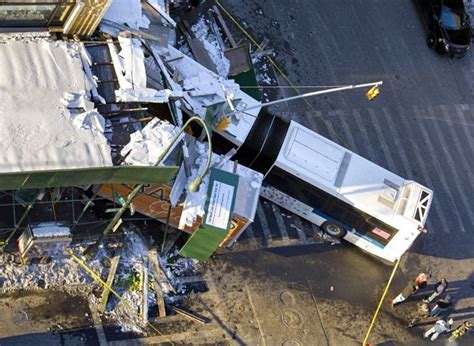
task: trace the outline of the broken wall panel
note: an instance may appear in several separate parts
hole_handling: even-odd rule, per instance
[[[151,185],[144,189],[144,193],[136,196],[133,201],[134,210],[146,216],[154,218],[163,223],[167,222],[168,213],[170,205],[169,198],[171,187],[167,185],[162,184],[160,185]],[[101,186],[98,195],[111,201],[115,201],[114,191],[122,196],[128,196],[132,190],[129,186],[118,184],[106,184]],[[168,221],[170,226],[180,230],[179,223],[183,207],[179,205],[171,209],[171,213]],[[199,216],[191,226],[185,226],[182,230],[188,233],[193,233],[198,229],[201,219]]]

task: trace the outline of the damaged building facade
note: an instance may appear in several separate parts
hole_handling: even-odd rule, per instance
[[[254,219],[263,175],[230,160],[235,151],[212,153],[211,132],[241,145],[259,110],[260,102],[242,91],[237,83],[208,69],[176,48],[176,25],[160,2],[114,1],[101,1],[1,2],[0,7],[0,24],[1,28],[0,61],[2,71],[0,119],[2,155],[0,169],[0,234],[2,251],[19,251],[24,260],[42,255],[35,243],[96,242],[130,223],[158,220],[163,226],[159,229],[168,234],[173,230],[189,234],[182,254],[205,260],[219,247],[232,244]],[[250,114],[238,112],[251,106],[255,107]],[[189,119],[195,121],[183,128]]]

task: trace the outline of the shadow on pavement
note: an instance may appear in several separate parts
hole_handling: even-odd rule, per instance
[[[0,345],[5,346],[29,346],[46,345],[50,346],[59,345],[98,345],[99,343],[95,329],[91,327],[81,328],[65,330],[58,332],[54,332],[34,333],[9,337],[3,338],[0,339]]]

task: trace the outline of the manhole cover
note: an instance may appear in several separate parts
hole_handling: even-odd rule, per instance
[[[28,314],[23,310],[12,311],[12,315],[11,319],[13,323],[19,326],[26,324],[28,321]]]
[[[279,296],[279,300],[282,305],[289,306],[294,305],[295,301],[295,297],[294,296],[291,292],[287,291],[282,291]]]
[[[291,309],[287,309],[282,313],[281,317],[282,323],[286,326],[290,328],[300,327],[302,325],[303,319],[302,315],[298,311]]]
[[[286,340],[280,345],[285,346],[302,346],[302,343],[300,341],[293,339],[290,339]]]

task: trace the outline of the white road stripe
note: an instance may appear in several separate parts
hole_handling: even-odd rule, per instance
[[[443,166],[448,168],[451,173],[449,183],[441,167],[439,155],[436,152],[428,134],[425,128],[418,123],[418,127],[422,130],[421,131],[436,167],[445,189],[450,197],[454,206],[456,206],[456,202],[459,199],[454,197],[451,186],[455,187],[457,191],[457,196],[459,196],[469,217],[471,225],[474,225],[474,217],[472,212],[471,203],[468,202],[464,193],[465,191],[458,183],[460,180],[456,166],[452,159],[451,155],[446,148],[449,148],[443,136],[443,132],[439,126],[438,121],[434,121],[433,124],[437,136],[443,150],[443,152],[448,164]],[[435,117],[434,109],[432,107],[428,107],[428,112]],[[419,108],[415,106],[414,109],[417,114],[420,114]],[[460,223],[463,224],[461,216],[460,218]]]
[[[420,126],[419,122],[416,122],[420,131],[416,131],[408,122],[405,117],[402,116],[401,118],[407,132],[410,131],[409,139],[414,138],[416,133],[421,133],[425,144],[424,149],[427,149],[431,157],[431,161],[433,162],[436,173],[439,177],[441,182],[441,187],[448,196],[454,208],[456,205],[452,194],[443,171],[440,166],[433,148],[433,145],[424,127]],[[426,152],[422,152],[417,144],[413,142],[413,150],[417,153],[416,157],[420,164],[421,169],[426,180],[434,187],[434,185],[431,179],[430,173],[432,174],[435,172],[430,172],[425,163],[428,158],[426,156]],[[462,219],[457,210],[451,210],[451,213],[456,216],[457,219],[462,231],[464,231]],[[419,108],[413,105],[413,110],[418,117],[420,114]]]
[[[354,119],[360,134],[365,144],[363,148],[367,153],[368,157],[371,161],[376,161],[377,157],[371,144],[369,140],[369,136],[366,128],[363,126],[360,111],[355,109],[352,111]]]
[[[260,221],[261,226],[263,230],[265,239],[267,239],[269,242],[272,238],[272,236],[269,227],[268,222],[265,215],[263,208],[262,202],[260,200],[258,203],[257,210],[257,214]]]
[[[371,119],[376,131],[376,135],[386,158],[389,166],[388,168],[392,171],[396,170],[397,166],[394,161],[393,157],[387,145],[387,138],[384,138],[384,133],[383,133],[379,123],[378,116],[373,109],[368,109],[369,116]]]
[[[388,126],[387,126],[391,134],[391,138],[394,142],[394,147],[397,148],[401,158],[401,162],[404,168],[405,172],[405,178],[413,177],[413,171],[410,165],[407,157],[404,151],[404,147],[401,143],[401,140],[398,134],[394,129],[396,128],[392,120],[391,116],[389,112],[386,108],[383,108],[381,113],[384,117]],[[435,210],[437,215],[441,222],[443,231],[449,234],[449,224],[443,210],[437,200],[435,190],[435,195],[434,200],[432,205]],[[433,187],[433,184],[430,177],[428,175],[426,179],[429,184]]]
[[[278,229],[281,235],[282,240],[288,240],[289,238],[288,234],[285,228],[285,225],[283,217],[282,217],[280,208],[276,205],[272,203],[271,202],[271,207],[275,217],[277,225],[278,225]]]
[[[297,233],[299,238],[302,243],[306,242],[307,238],[304,231],[302,229],[303,226],[302,225],[301,219],[299,216],[295,215],[293,217],[293,223],[296,228]]]
[[[457,117],[460,119],[461,124],[464,124],[461,127],[464,132],[465,135],[469,144],[469,147],[470,151],[474,151],[474,134],[469,132],[469,126],[473,126],[474,124],[474,109],[469,107],[469,105],[457,105],[456,108]],[[468,122],[468,120],[466,120],[465,112],[469,112],[473,120],[471,125]]]
[[[345,138],[346,138],[350,147],[349,149],[357,153],[359,148],[357,146],[351,131],[350,130],[347,121],[348,119],[342,119],[340,123],[345,134]]]
[[[458,152],[461,157],[461,164],[465,173],[468,174],[471,180],[474,181],[474,175],[472,163],[472,156],[466,153],[468,148],[463,148],[463,147],[454,128],[452,121],[447,121],[447,125],[451,133],[450,138],[453,142]],[[443,105],[440,108],[447,119],[453,118],[449,111],[447,106]],[[456,106],[453,107],[457,110]]]

